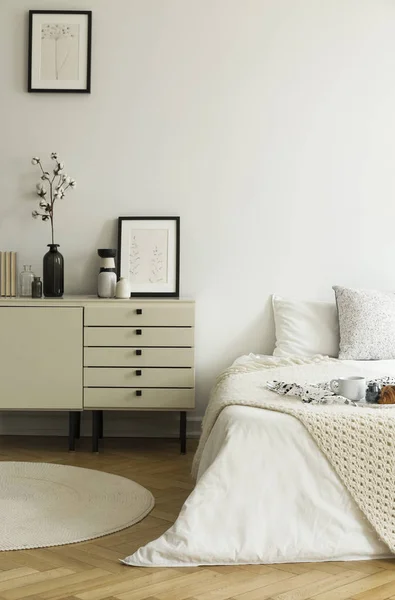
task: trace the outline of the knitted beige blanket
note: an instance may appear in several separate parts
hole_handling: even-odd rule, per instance
[[[391,551],[395,553],[395,409],[363,408],[339,405],[309,405],[295,399],[281,397],[266,389],[263,384],[268,380],[294,381],[314,383],[341,376],[349,376],[362,373],[368,377],[372,374],[359,368],[333,359],[317,357],[312,359],[287,359],[287,364],[279,365],[271,360],[233,366],[220,376],[212,392],[202,426],[202,434],[193,464],[193,475],[197,474],[201,455],[207,440],[220,412],[228,405],[243,405],[286,413],[298,419],[306,428],[381,539],[388,545]]]

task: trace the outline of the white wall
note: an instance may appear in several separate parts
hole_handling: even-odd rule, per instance
[[[196,340],[198,404],[201,415],[214,376],[236,356],[251,351],[271,351],[274,342],[268,298],[272,292],[308,298],[331,298],[331,284],[393,288],[395,273],[395,2],[387,0],[80,0],[0,0],[0,136],[0,247],[17,249],[21,263],[30,262],[39,273],[50,229],[29,216],[36,203],[31,193],[37,178],[29,158],[58,150],[79,186],[57,210],[57,240],[66,259],[66,292],[94,292],[98,263],[95,249],[115,244],[117,215],[181,215],[182,232],[181,293],[197,300]],[[26,93],[27,9],[93,9],[93,42],[92,95]]]

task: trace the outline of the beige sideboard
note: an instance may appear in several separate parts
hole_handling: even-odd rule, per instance
[[[0,410],[9,411],[17,410],[26,411],[56,410],[69,412],[69,447],[74,450],[75,438],[79,436],[80,413],[85,409],[93,412],[93,450],[98,451],[98,440],[103,434],[103,412],[108,410],[159,411],[180,411],[181,452],[186,452],[186,412],[195,408],[194,382],[194,302],[190,300],[160,299],[109,300],[86,296],[70,296],[58,299],[0,298],[0,328],[1,336],[0,375],[1,387]]]

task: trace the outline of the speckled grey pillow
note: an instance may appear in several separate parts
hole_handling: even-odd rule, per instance
[[[358,290],[334,286],[339,319],[340,341],[339,359],[360,360],[382,360],[395,358],[395,293],[367,290]]]

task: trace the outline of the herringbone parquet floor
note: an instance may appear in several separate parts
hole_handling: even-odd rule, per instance
[[[59,438],[20,438],[2,437],[0,452],[0,460],[40,461],[67,464],[106,471],[131,478],[150,489],[156,498],[156,507],[145,520],[130,529],[85,543],[45,549],[0,553],[0,599],[15,600],[26,598],[33,600],[261,600],[269,599],[284,600],[376,600],[395,599],[395,561],[300,564],[172,569],[141,569],[122,566],[117,559],[130,554],[141,545],[163,533],[174,520],[192,485],[189,474],[194,446],[190,441],[188,456],[180,456],[177,442],[160,440],[105,440],[103,453],[94,456],[89,450],[89,440],[81,440],[78,452],[68,454],[66,440]]]

